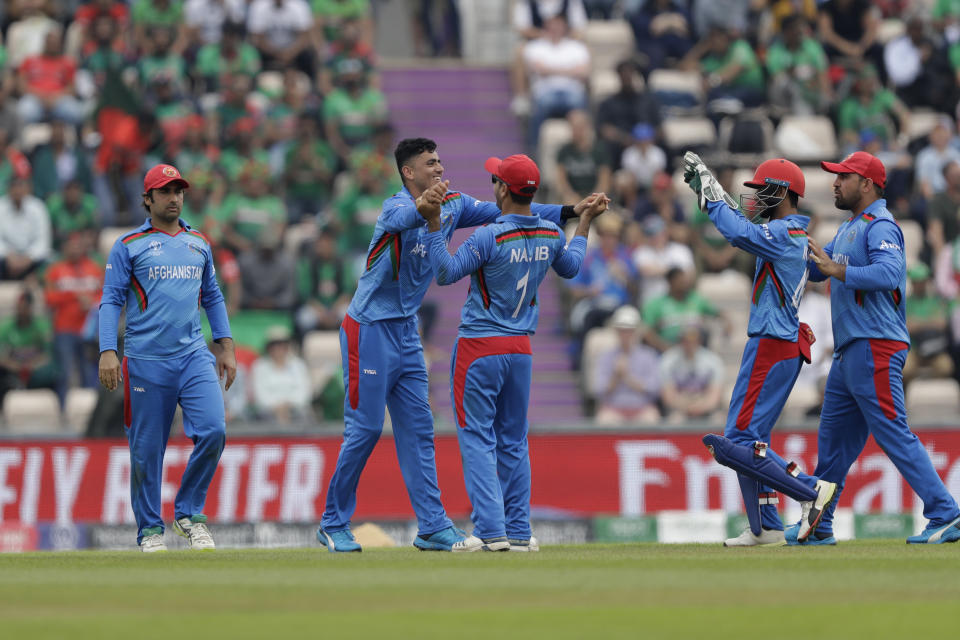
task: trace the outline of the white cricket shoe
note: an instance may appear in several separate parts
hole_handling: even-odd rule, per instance
[[[180,535],[188,540],[189,547],[194,550],[207,551],[211,551],[215,550],[215,544],[212,536],[205,522],[205,516],[203,521],[195,521],[188,517],[184,517],[174,521],[173,526],[174,530]]]
[[[820,521],[824,512],[836,496],[837,484],[819,479],[816,484],[817,498],[813,501],[801,502],[802,510],[797,537],[798,542],[803,543],[816,528]]]
[[[508,540],[510,544],[509,551],[514,552],[538,552],[540,549],[538,540],[532,536],[528,539],[516,539],[512,538]]]
[[[164,542],[162,533],[156,534],[143,536],[139,545],[141,551],[145,553],[166,552],[167,548]]]
[[[784,546],[786,542],[783,531],[762,529],[759,536],[755,535],[748,526],[739,536],[725,540],[723,544],[724,547],[740,547],[763,546]]]
[[[453,544],[451,551],[456,552],[496,551],[509,551],[511,546],[506,536],[493,538],[483,539],[471,535]]]

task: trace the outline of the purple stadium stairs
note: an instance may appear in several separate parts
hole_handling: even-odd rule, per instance
[[[521,152],[523,147],[521,131],[509,108],[511,93],[507,71],[499,68],[388,68],[383,71],[383,87],[398,138],[423,136],[437,140],[439,154],[452,188],[483,200],[492,197],[490,179],[482,163],[490,156],[503,156]],[[538,293],[540,308],[539,330],[532,340],[534,356],[529,419],[532,424],[547,425],[578,422],[583,418],[576,376],[570,371],[567,350],[568,340],[559,329],[562,325],[557,276],[552,271]],[[438,416],[453,424],[449,387],[449,358],[457,333],[461,310],[469,285],[469,278],[448,287],[432,286],[425,300],[437,304],[437,315],[426,348],[429,369],[432,407]],[[469,234],[468,229],[456,232],[450,247],[457,248]]]

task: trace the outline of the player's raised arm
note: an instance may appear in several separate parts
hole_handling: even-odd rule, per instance
[[[716,178],[696,154],[688,151],[684,157],[684,179],[698,197],[698,203],[719,231],[730,244],[770,261],[778,259],[791,244],[802,246],[806,239],[806,232],[793,236],[785,225],[754,224],[743,215],[737,202],[727,194]],[[768,214],[787,197],[788,190],[803,196],[803,175],[798,166],[783,159],[775,159],[763,163],[758,167],[754,180],[746,185],[759,190],[753,199],[758,217]]]

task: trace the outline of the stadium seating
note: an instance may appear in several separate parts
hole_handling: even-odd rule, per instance
[[[676,155],[681,155],[684,150],[713,146],[717,139],[716,129],[711,121],[705,117],[688,116],[664,119],[663,126],[664,141],[670,152]]]
[[[955,419],[957,413],[960,390],[957,381],[951,378],[944,379],[919,379],[910,384],[906,391],[906,402],[908,414],[913,417],[915,422],[934,419]]]
[[[763,109],[745,111],[738,115],[724,118],[720,123],[718,133],[718,146],[720,150],[731,153],[731,159],[735,164],[744,166],[756,164],[771,155],[774,129],[773,124]],[[745,138],[749,140],[752,148],[748,149],[741,148]]]
[[[541,128],[538,144],[538,162],[541,173],[541,183],[549,189],[555,188],[557,160],[557,153],[562,146],[571,140],[572,135],[570,126],[566,119],[546,119]]]
[[[617,343],[617,335],[614,329],[606,327],[597,327],[589,331],[585,336],[581,365],[582,369],[582,381],[592,381],[595,376],[594,372],[597,359],[601,354],[614,348]],[[593,396],[588,389],[584,389],[584,395],[588,397]]]
[[[613,69],[621,60],[631,57],[634,50],[634,39],[632,30],[626,21],[589,21],[582,36],[590,52],[592,71]]]
[[[6,318],[12,316],[16,307],[17,301],[23,289],[23,283],[15,281],[0,281],[0,318]]]
[[[590,87],[591,99],[594,104],[598,104],[611,95],[615,94],[620,88],[620,82],[619,75],[612,69],[593,71],[590,80]]]
[[[107,227],[101,230],[98,239],[97,249],[105,258],[108,256],[113,245],[119,237],[136,229],[135,227]]]
[[[316,235],[317,225],[313,222],[305,222],[297,224],[293,224],[288,227],[284,233],[283,243],[284,251],[292,255],[297,255],[303,247],[304,243],[313,239]]]
[[[940,120],[945,117],[949,118],[950,116],[946,114],[940,113],[927,109],[915,109],[910,112],[909,117],[907,134],[910,140],[915,140],[922,137],[927,136]]]
[[[809,167],[804,170],[805,184],[805,195],[800,203],[801,209],[805,208],[811,211],[816,218],[826,217],[841,218],[844,214],[835,207],[832,185],[836,176],[822,170],[819,166]]]
[[[738,271],[728,269],[720,273],[703,273],[697,278],[696,291],[719,308],[726,308],[732,306],[745,306],[751,294],[752,284],[750,278]]]
[[[59,434],[63,431],[60,421],[60,410],[56,394],[50,389],[35,389],[33,390],[12,390],[7,393],[3,403],[3,416],[7,431],[12,434],[28,434],[32,435],[47,434]]]
[[[339,331],[311,331],[304,336],[302,355],[311,373],[311,381],[315,391],[319,391],[331,376],[335,374],[341,361]]]
[[[911,266],[919,260],[919,255],[924,245],[923,232],[922,228],[916,221],[908,219],[902,219],[897,221],[903,234],[904,240],[904,251],[907,267]]]
[[[78,434],[84,434],[90,417],[96,406],[98,399],[98,394],[97,390],[88,388],[75,388],[69,390],[66,400],[66,405],[65,409],[68,420],[66,427],[72,432]]]
[[[833,123],[826,116],[802,116],[788,115],[782,119],[775,133],[774,144],[778,153],[800,164],[805,163],[816,163],[820,161],[833,159],[838,153],[838,145]]]
[[[883,45],[899,37],[904,34],[906,29],[903,21],[897,18],[889,18],[880,22],[879,28],[877,34],[877,41]]]
[[[648,80],[648,87],[666,107],[681,106],[685,103],[687,107],[695,107],[703,103],[704,97],[702,77],[698,72],[667,69],[656,69],[650,73]]]

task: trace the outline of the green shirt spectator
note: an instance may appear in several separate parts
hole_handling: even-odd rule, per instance
[[[181,0],[135,0],[132,6],[131,17],[133,24],[149,27],[177,27],[183,23],[183,9]]]
[[[52,387],[58,374],[52,360],[52,333],[50,323],[46,318],[34,315],[32,311],[33,295],[25,290],[18,298],[15,315],[0,322],[0,403],[7,390],[20,386],[29,388]]]
[[[53,248],[58,251],[68,236],[75,231],[96,231],[99,227],[97,217],[97,198],[89,193],[85,193],[79,183],[75,181],[68,184],[62,192],[52,194],[47,201],[47,206],[53,233]]]
[[[662,340],[668,344],[677,344],[685,328],[691,325],[702,325],[705,317],[718,315],[717,309],[707,300],[695,291],[690,291],[681,299],[677,299],[668,293],[650,300],[644,305],[642,314],[644,319],[657,333]]]
[[[374,231],[382,206],[384,199],[391,194],[381,190],[375,191],[366,190],[359,184],[354,181],[333,204],[341,229],[339,237],[339,247],[342,252],[356,252],[365,250]]]
[[[234,48],[230,48],[222,42],[204,45],[198,52],[194,68],[196,74],[207,82],[207,90],[217,90],[221,86],[220,78],[227,75],[241,74],[253,77],[258,73],[261,67],[260,53],[250,44],[242,41]]]
[[[898,101],[894,93],[884,88],[879,90],[866,103],[854,96],[846,98],[840,103],[838,110],[838,126],[842,134],[857,134],[864,131],[870,131],[884,141],[890,141],[894,136],[892,115],[894,114],[894,108]]]
[[[183,87],[186,76],[185,64],[182,57],[167,52],[165,55],[144,57],[140,59],[137,65],[141,81],[144,85],[148,85],[159,79],[164,78],[168,80],[178,87]]]
[[[286,153],[284,175],[289,197],[306,201],[315,201],[319,206],[330,200],[332,182],[338,163],[337,156],[328,143],[318,139],[305,139],[297,137]]]
[[[938,20],[948,17],[960,17],[960,0],[936,0],[936,3],[933,8],[932,13],[933,19]]]
[[[567,143],[558,151],[557,158],[558,165],[563,168],[567,183],[576,195],[582,198],[591,193],[598,182],[599,174],[603,167],[609,168],[610,164],[605,145],[598,140],[593,143],[592,148],[583,150],[573,143]]]
[[[316,17],[322,21],[324,38],[330,43],[339,37],[339,26],[342,21],[348,19],[362,19],[370,14],[370,0],[310,0],[311,10]]]
[[[324,102],[324,118],[328,121],[335,123],[345,142],[352,143],[368,141],[376,124],[384,120],[387,110],[385,97],[378,89],[367,88],[358,94],[353,94],[341,88],[333,90]]]
[[[764,79],[763,70],[752,48],[746,40],[739,39],[732,42],[723,55],[718,55],[712,52],[701,60],[701,66],[704,73],[709,74],[721,72],[732,65],[736,65],[741,68],[739,73],[728,83],[730,86],[750,88],[761,90],[764,88]]]

